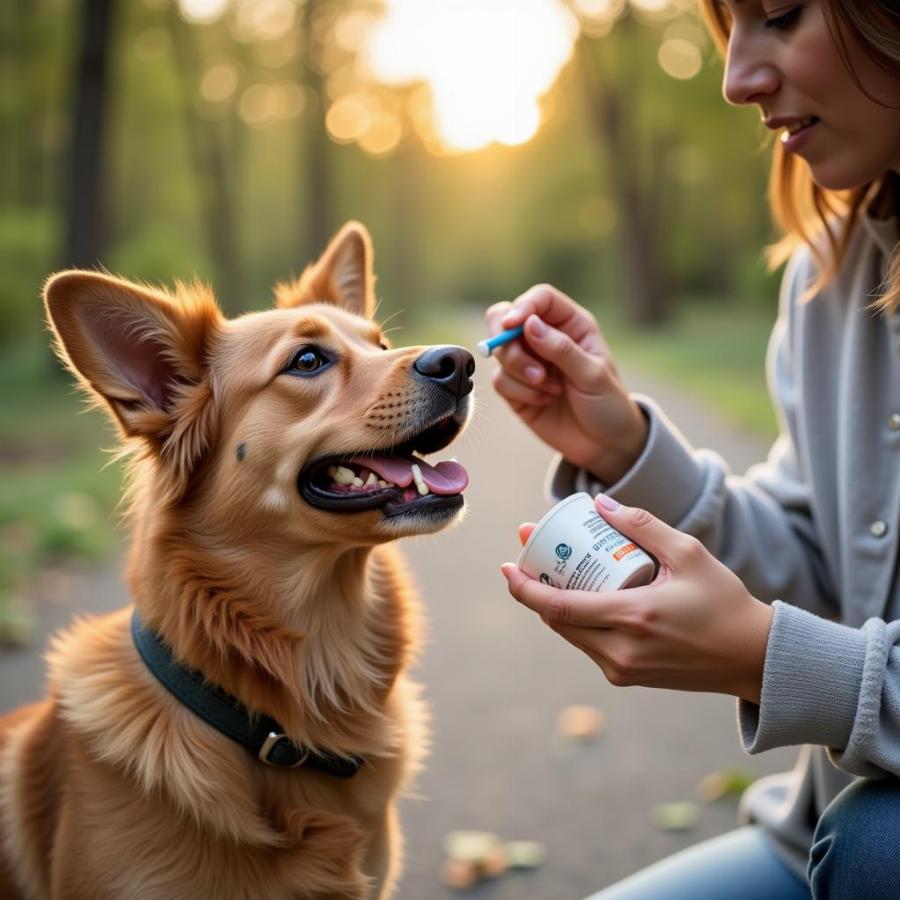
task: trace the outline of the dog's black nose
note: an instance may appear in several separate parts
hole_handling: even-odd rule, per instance
[[[470,393],[474,386],[471,378],[475,369],[475,361],[471,354],[462,347],[449,345],[430,348],[413,362],[413,370],[427,380],[442,387],[459,399]]]

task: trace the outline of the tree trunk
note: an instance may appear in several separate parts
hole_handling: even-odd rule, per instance
[[[324,249],[332,233],[331,144],[325,125],[327,96],[322,75],[315,64],[316,40],[313,24],[319,11],[324,8],[322,0],[306,0],[302,19],[301,82],[306,91],[307,105],[300,119],[304,152],[301,156],[302,163],[300,208],[303,212],[304,225],[303,231],[305,241],[303,263],[313,262]]]
[[[104,223],[105,201],[104,181],[105,143],[108,103],[110,40],[115,9],[115,0],[81,0],[81,34],[74,78],[75,98],[68,158],[65,198],[65,241],[63,251],[63,265],[77,267],[94,267],[101,261],[105,244]]]
[[[243,271],[236,236],[234,206],[230,185],[236,184],[236,179],[229,178],[222,138],[215,123],[201,118],[197,113],[193,101],[199,77],[195,61],[200,58],[191,27],[182,21],[173,6],[171,13],[171,30],[175,62],[182,86],[183,115],[192,159],[204,224],[208,249],[216,272],[216,295],[227,312],[234,314],[241,311]]]
[[[621,90],[619,84],[605,77],[589,56],[595,42],[586,42],[580,48],[581,66],[593,131],[607,158],[610,178],[610,193],[614,201],[618,224],[617,232],[631,298],[629,313],[633,321],[644,326],[658,326],[671,318],[672,298],[660,245],[662,235],[659,197],[654,194],[661,189],[662,181],[642,171],[640,156],[636,151],[642,138],[637,129],[633,99]]]
[[[391,163],[393,187],[392,196],[392,227],[390,231],[391,250],[390,271],[394,286],[394,291],[389,303],[395,312],[405,311],[400,318],[406,328],[410,326],[416,317],[424,312],[421,288],[422,231],[420,224],[423,220],[420,201],[422,184],[421,171],[421,145],[411,133],[403,137]],[[385,319],[385,310],[380,313]]]

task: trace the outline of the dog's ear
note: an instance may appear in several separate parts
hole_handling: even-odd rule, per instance
[[[281,308],[295,307],[307,302],[330,302],[356,314],[369,318],[373,317],[375,305],[372,243],[367,229],[359,222],[349,221],[332,240],[318,261],[306,269],[296,282],[276,285],[276,305]]]
[[[212,388],[207,365],[210,344],[223,318],[210,292],[201,286],[181,287],[175,296],[96,272],[66,271],[49,278],[43,293],[49,324],[54,334],[56,352],[93,399],[106,406],[125,437],[144,438],[165,462],[173,464],[181,480],[210,443]]]

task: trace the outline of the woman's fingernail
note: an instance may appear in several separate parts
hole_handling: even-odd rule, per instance
[[[529,318],[529,329],[532,334],[537,337],[544,337],[547,332],[547,326],[537,316],[533,315]]]
[[[501,572],[508,581],[512,568],[512,564],[506,563],[500,567]]]
[[[613,511],[619,508],[620,504],[615,500],[601,493],[596,495],[595,499],[595,503],[607,510]]]
[[[539,383],[542,379],[544,374],[542,369],[536,366],[527,366],[524,371],[526,378],[531,382],[535,384]]]

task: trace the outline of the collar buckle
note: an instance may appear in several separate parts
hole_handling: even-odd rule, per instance
[[[257,756],[265,764],[278,768],[294,768],[302,766],[307,761],[310,751],[306,749],[298,751],[299,755],[296,761],[282,763],[271,758],[271,754],[284,742],[295,751],[296,748],[285,734],[273,731],[269,733],[259,750]]]

